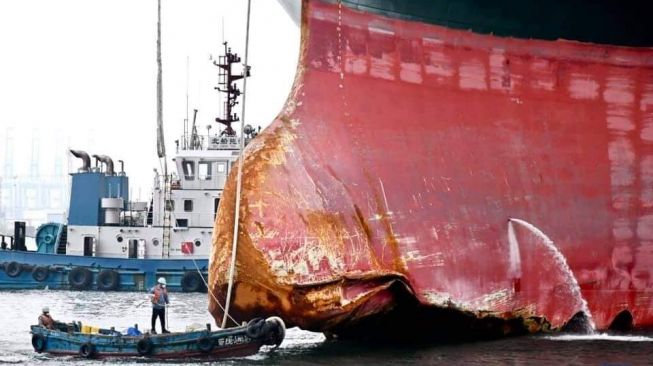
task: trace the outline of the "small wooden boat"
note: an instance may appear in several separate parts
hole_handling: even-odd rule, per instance
[[[212,358],[223,357],[237,357],[255,354],[264,345],[279,346],[285,337],[285,324],[279,317],[271,317],[267,319],[255,319],[242,326],[211,331],[210,326],[203,330],[186,332],[159,334],[146,334],[135,336],[124,335],[115,331],[103,332],[109,334],[90,334],[81,332],[79,326],[59,323],[53,330],[36,325],[31,325],[32,344],[36,352],[44,352],[52,354],[69,355],[76,354],[86,358],[142,356],[163,359],[171,358],[206,357]]]

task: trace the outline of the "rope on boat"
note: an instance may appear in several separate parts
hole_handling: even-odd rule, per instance
[[[227,314],[225,310],[225,309],[220,302],[216,297],[212,291],[200,270],[194,258],[191,258],[199,275],[207,289],[208,292],[221,309],[225,314]],[[233,318],[229,315],[228,314],[228,318],[232,321],[233,321],[237,326],[241,324]]]
[[[244,133],[246,96],[246,92],[248,61],[249,32],[250,28],[251,0],[248,0],[247,5],[246,36],[245,44],[244,67],[243,90],[242,94],[243,98],[241,116],[240,147],[240,152],[238,162],[237,185],[235,211],[231,261],[229,272],[229,279],[223,319],[221,328],[225,328],[230,307],[234,273],[235,269],[236,255],[238,240],[239,213],[240,205],[242,167],[244,158],[243,154],[244,146]]]

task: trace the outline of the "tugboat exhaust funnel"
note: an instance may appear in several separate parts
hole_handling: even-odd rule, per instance
[[[105,164],[107,168],[106,174],[111,176],[115,175],[114,169],[114,165],[113,161],[109,156],[103,155],[93,155],[93,157],[97,159],[99,161]]]
[[[80,150],[71,150],[73,149],[69,150],[72,155],[78,158],[82,159],[83,164],[81,168],[78,170],[81,172],[89,172],[90,170],[90,159],[89,155],[85,152]]]

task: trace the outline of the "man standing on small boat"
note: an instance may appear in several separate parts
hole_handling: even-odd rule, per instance
[[[169,305],[169,300],[167,291],[166,286],[166,279],[162,277],[158,279],[157,284],[150,292],[152,294],[151,298],[153,309],[151,320],[151,333],[156,334],[155,328],[156,318],[159,317],[161,325],[162,333],[171,333],[166,329],[165,316],[165,310],[168,303]]]
[[[46,305],[46,307],[43,307],[42,312],[38,319],[38,324],[43,327],[47,329],[54,329],[54,321],[52,317],[51,317],[49,313],[49,309]]]

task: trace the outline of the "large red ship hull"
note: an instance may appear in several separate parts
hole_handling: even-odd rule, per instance
[[[245,151],[233,312],[237,318],[278,314],[289,324],[312,330],[344,332],[373,318],[380,322],[407,298],[415,299],[415,307],[450,310],[477,319],[519,320],[527,330],[561,327],[580,311],[591,317],[598,329],[608,328],[620,314],[632,316],[631,326],[641,328],[653,326],[653,49],[614,46],[559,40],[541,40],[500,37],[355,11],[343,5],[305,1],[302,19],[302,52],[294,88],[282,113]],[[210,287],[222,302],[225,297],[233,229],[236,183],[235,169],[227,183],[216,223]],[[544,236],[510,218],[525,220],[551,239]],[[221,320],[221,308],[212,299],[211,312]]]

